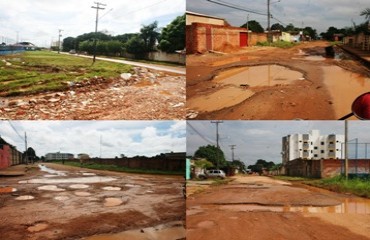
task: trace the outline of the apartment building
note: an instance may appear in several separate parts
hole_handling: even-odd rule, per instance
[[[58,152],[54,153],[48,153],[45,155],[45,159],[46,161],[59,160],[66,160],[73,159],[74,157],[74,155],[70,153],[65,153]]]
[[[325,159],[339,159],[343,158],[344,154],[344,135],[331,134],[327,135],[320,135],[320,130],[313,130],[306,134],[294,134],[288,135],[282,138],[282,160],[283,164],[296,159],[314,160]]]

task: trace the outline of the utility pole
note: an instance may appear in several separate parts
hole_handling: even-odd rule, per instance
[[[60,29],[57,31],[59,31],[58,38],[58,54],[60,54],[60,48],[61,44],[60,39],[62,36],[61,32],[64,30]]]
[[[348,120],[345,120],[345,175],[347,181],[348,179]]]
[[[249,48],[249,14],[247,14],[247,45]]]
[[[90,7],[96,9],[96,17],[95,32],[94,45],[93,60],[93,64],[95,63],[96,55],[97,36],[98,23],[99,17],[99,10],[103,10],[106,8],[102,8],[99,6],[108,6],[105,4],[103,4],[99,2],[93,2],[97,5],[95,6]]]
[[[271,43],[271,36],[270,29],[271,31],[270,26],[270,0],[267,0],[267,19],[268,17],[267,21],[268,27],[267,26],[268,35],[267,33],[268,43]]]
[[[234,150],[236,146],[237,145],[229,145],[231,149],[232,153],[232,161],[234,161]]]
[[[102,135],[100,135],[100,160],[102,156],[101,157],[101,153],[102,139]]]
[[[220,148],[219,145],[219,124],[224,122],[219,120],[218,120],[216,121],[211,121],[211,123],[215,123],[216,125],[216,138],[217,150],[216,163],[216,167],[218,170],[219,166],[219,159],[218,152]]]
[[[25,131],[25,159],[27,166],[28,164],[28,160],[27,145],[27,136]]]

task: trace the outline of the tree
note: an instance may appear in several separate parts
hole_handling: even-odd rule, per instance
[[[361,12],[360,15],[361,16],[365,16],[366,21],[367,20],[370,20],[370,8],[367,8]]]
[[[314,29],[311,27],[305,27],[303,30],[303,34],[305,35],[309,35],[311,39],[315,39],[317,38],[317,34],[316,29]]]
[[[146,52],[146,46],[144,41],[139,35],[135,35],[128,40],[125,45],[124,44],[126,50],[128,53],[137,54],[141,54]]]
[[[157,25],[158,25],[157,21],[154,21],[154,22],[148,25],[143,25],[143,26],[140,30],[140,36],[144,42],[146,52],[148,52],[153,51],[158,38],[159,38],[160,34],[157,31]]]
[[[264,168],[265,169],[270,170],[274,168],[275,164],[275,163],[271,161],[270,162],[266,162],[268,161],[262,159],[258,159],[254,165],[250,165],[249,164],[248,169],[251,169],[252,172],[256,172],[260,174],[262,174]]]
[[[161,35],[159,46],[160,49],[166,52],[175,52],[175,50],[181,50],[185,48],[185,14],[181,16],[179,16],[163,29]]]
[[[206,146],[202,146],[198,148],[194,155],[195,158],[204,158],[211,162],[216,168],[221,168],[227,164],[223,151],[219,148],[213,145],[208,145]]]
[[[72,37],[68,37],[64,39],[63,40],[62,47],[63,51],[68,52],[73,49],[76,49],[76,39]]]
[[[271,25],[271,30],[277,30],[284,31],[284,26],[278,23],[274,23],[276,24]]]
[[[35,151],[32,147],[28,147],[28,148],[25,152],[25,154],[27,157],[26,161],[28,162],[31,161],[33,163],[36,159],[37,155],[36,157],[36,153]]]
[[[252,30],[250,31],[258,33],[263,33],[264,31],[263,27],[260,24],[260,23],[254,20],[250,20],[252,21],[249,21],[241,26],[241,27],[246,28],[247,28],[247,25],[249,29],[247,30]]]
[[[235,161],[232,161],[230,165],[239,169],[239,171],[245,172],[246,171],[246,167],[244,163],[244,162],[237,160],[233,160]]]
[[[327,31],[324,33],[319,34],[325,39],[328,40],[333,40],[334,38],[334,34],[339,33],[339,30],[336,28],[332,26],[330,27],[329,27]]]
[[[194,165],[199,168],[204,169],[210,168],[214,166],[212,163],[213,162],[208,161],[205,159],[202,159],[194,161]]]

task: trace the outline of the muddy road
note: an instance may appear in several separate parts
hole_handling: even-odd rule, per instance
[[[187,184],[187,191],[191,193],[187,200],[187,214],[186,223],[188,240],[207,239],[264,239],[269,240],[273,239],[290,240],[301,239],[305,240],[316,239],[334,239],[341,240],[356,239],[360,240],[370,239],[369,233],[370,225],[370,200],[335,193],[315,188],[298,185],[291,185],[290,183],[260,176],[235,177],[234,181],[226,185],[205,188],[201,185],[195,184]],[[199,189],[204,189],[200,194]]]
[[[1,177],[0,188],[0,233],[1,239],[96,239],[126,239],[185,239],[185,201],[182,195],[182,177],[133,174],[120,173],[105,171],[90,170],[54,164],[44,164],[48,167],[40,169],[35,165],[27,167],[27,171],[24,176],[10,177]],[[16,166],[18,172],[23,170],[26,166]]]
[[[263,120],[291,120],[295,119],[336,120],[350,112],[352,102],[359,95],[370,90],[370,70],[339,48],[335,47],[336,54],[335,58],[325,58],[325,48],[330,44],[322,41],[303,43],[288,49],[282,49],[270,47],[253,47],[244,49],[238,52],[227,54],[218,54],[212,53],[201,55],[187,55],[187,119],[216,119],[235,120],[239,119],[252,120],[256,119]]]

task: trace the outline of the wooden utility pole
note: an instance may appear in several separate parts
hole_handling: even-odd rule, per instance
[[[348,120],[345,120],[345,175],[347,181],[348,179]]]
[[[271,43],[271,35],[270,30],[271,32],[270,25],[270,0],[267,0],[267,24],[268,24],[267,31],[268,31],[267,36],[268,43]]]
[[[224,122],[219,120],[217,121],[211,121],[211,123],[215,123],[216,125],[216,138],[217,150],[216,154],[217,152],[216,161],[216,167],[218,170],[219,166],[219,159],[218,152],[220,148],[219,145],[219,124]]]
[[[98,25],[99,15],[99,10],[103,10],[106,8],[102,8],[99,6],[108,6],[105,4],[103,4],[99,2],[93,2],[97,5],[95,6],[90,7],[96,9],[96,18],[95,31],[94,46],[93,59],[93,63],[95,63],[96,55],[97,36]]]
[[[229,145],[231,149],[232,153],[232,161],[234,161],[234,152],[236,145]]]

